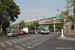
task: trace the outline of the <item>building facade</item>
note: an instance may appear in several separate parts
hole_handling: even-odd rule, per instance
[[[40,20],[37,18],[35,19],[29,19],[25,22],[27,23],[33,21]]]

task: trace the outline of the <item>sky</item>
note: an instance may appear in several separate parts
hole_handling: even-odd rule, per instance
[[[45,18],[49,17],[53,17],[60,14],[62,10],[63,11],[66,9],[64,8],[66,4],[65,0],[14,0],[15,3],[19,6],[20,10],[20,14],[18,15],[18,19],[16,19],[16,21],[10,24],[12,24],[18,23],[23,20],[25,23],[29,18],[32,19],[41,18],[45,17]],[[58,8],[60,11],[57,11]]]

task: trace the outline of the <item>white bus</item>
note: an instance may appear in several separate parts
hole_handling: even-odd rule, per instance
[[[38,27],[37,32],[40,33],[49,33],[49,26],[45,26],[47,27]]]

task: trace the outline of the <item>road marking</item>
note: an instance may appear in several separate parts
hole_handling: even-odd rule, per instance
[[[13,44],[9,41],[5,41],[7,42],[3,42],[9,45],[11,45]]]
[[[6,47],[6,45],[4,43],[0,43],[1,48],[2,47]]]
[[[22,42],[21,40],[15,39],[15,41]]]
[[[28,45],[24,44],[19,44],[22,45],[24,47],[28,47]]]
[[[23,48],[19,45],[16,45],[13,47],[18,48]]]
[[[31,43],[27,42],[26,43],[26,44],[30,44],[31,46]]]
[[[42,44],[40,43],[35,43],[38,44]]]
[[[27,47],[27,48],[31,48],[30,49],[35,47],[29,47],[31,46]]]
[[[16,50],[13,48],[8,48],[5,50]]]
[[[17,41],[13,40],[11,40],[11,42],[15,43],[19,43]]]
[[[0,50],[3,50],[3,48],[0,48]]]
[[[39,45],[40,44],[41,44],[54,37],[56,35],[49,35],[45,36],[47,35],[41,35],[43,36],[39,35],[40,36],[35,36],[31,37],[33,36],[29,37],[20,39],[22,38],[18,39],[17,39],[6,41],[5,41],[1,43],[0,44],[1,45],[3,45],[0,47],[5,47],[5,49],[7,45],[9,45],[8,47],[12,47],[10,45],[11,45],[15,48],[19,50],[25,50],[27,48],[34,48],[34,47]],[[16,44],[13,46],[14,43],[18,43]],[[4,44],[8,44],[6,45]],[[7,48],[9,49],[11,48]],[[52,37],[51,38],[51,36],[52,36]],[[19,44],[20,43],[22,44]],[[26,48],[25,49],[25,47],[26,47]]]
[[[32,46],[39,46],[34,44],[33,44]]]
[[[27,48],[35,48],[33,47],[29,46],[25,44],[20,44],[23,46]]]
[[[25,50],[25,48],[19,48],[16,50]]]

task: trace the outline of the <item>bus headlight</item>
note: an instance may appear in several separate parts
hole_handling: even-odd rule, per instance
[[[48,31],[49,33],[49,30]]]
[[[43,33],[43,30],[42,31]]]

